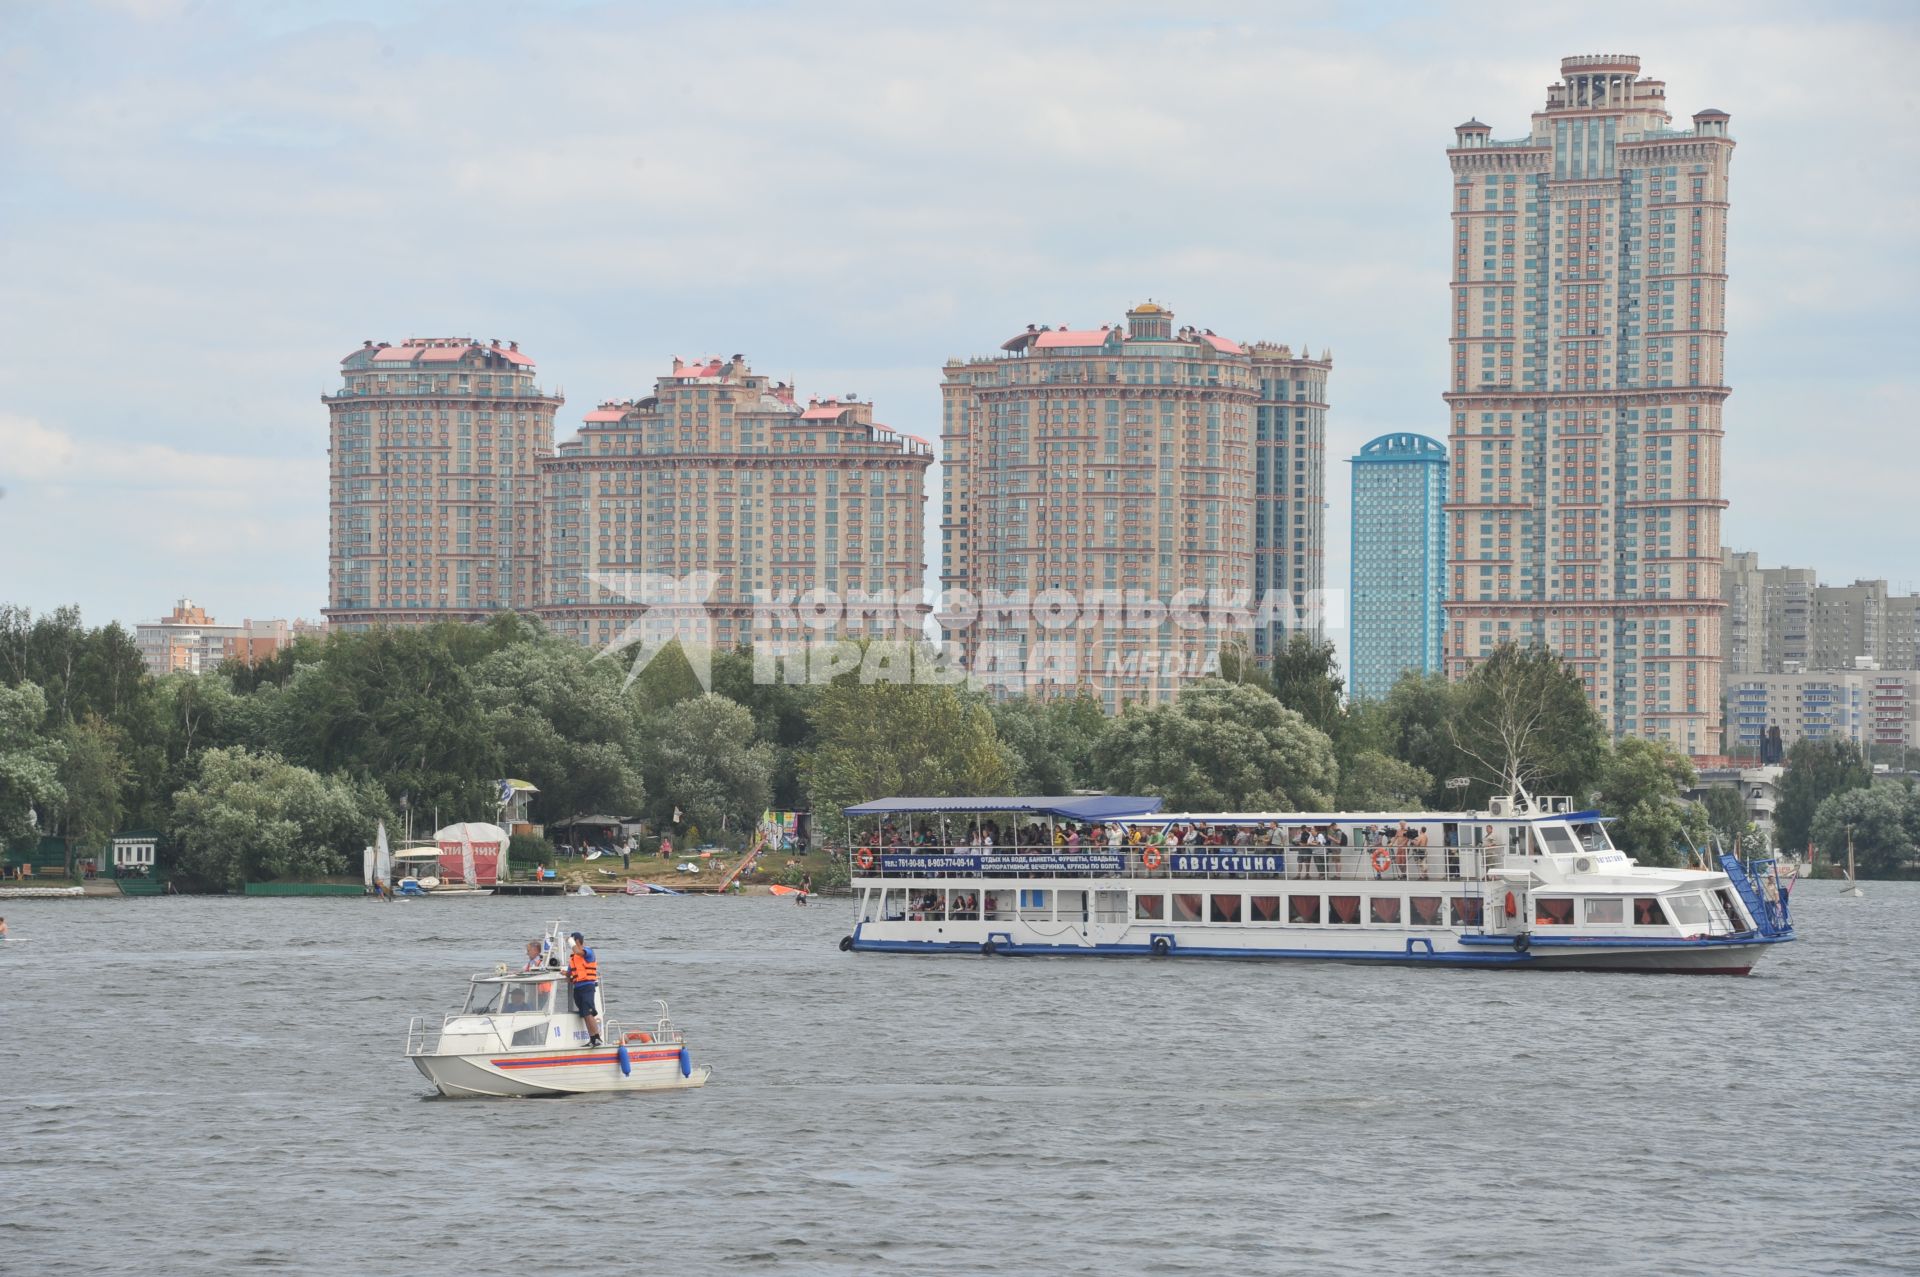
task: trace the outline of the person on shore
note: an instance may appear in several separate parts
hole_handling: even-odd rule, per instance
[[[601,1047],[600,1022],[596,1009],[597,989],[597,961],[594,951],[586,945],[583,934],[577,930],[570,935],[572,951],[567,965],[575,1008],[584,1021],[589,1034],[589,1047]]]

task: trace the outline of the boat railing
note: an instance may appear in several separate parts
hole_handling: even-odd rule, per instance
[[[857,847],[847,853],[851,875],[866,878],[933,879],[1032,878],[1223,879],[1469,882],[1485,880],[1488,867],[1508,852],[1504,844],[1482,843],[1457,846],[1345,845],[1249,844],[1183,846],[979,847],[966,845]]]
[[[479,1019],[484,1021],[488,1032],[493,1037],[493,1045],[482,1049],[504,1051],[511,1050],[507,1037],[489,1015],[474,1015],[462,1012],[450,1012],[442,1015],[436,1024],[430,1016],[415,1016],[409,1022],[406,1055],[438,1053],[441,1041],[449,1024],[456,1019]]]

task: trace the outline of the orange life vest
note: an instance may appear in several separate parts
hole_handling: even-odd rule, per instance
[[[569,977],[574,984],[597,983],[597,962],[586,957],[584,950],[573,952],[569,962]]]

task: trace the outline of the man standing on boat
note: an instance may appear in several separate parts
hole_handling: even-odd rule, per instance
[[[597,961],[593,950],[587,947],[582,932],[571,932],[572,951],[567,965],[575,1008],[584,1021],[590,1037],[589,1046],[596,1047],[602,1045],[600,1034],[600,1021],[596,1011],[597,989]]]

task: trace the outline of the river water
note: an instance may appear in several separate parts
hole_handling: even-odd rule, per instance
[[[1802,939],[1742,978],[1460,972],[1335,965],[898,957],[838,953],[850,902],[685,898],[565,900],[156,899],[1,903],[15,939],[0,946],[0,1273],[510,1273],[541,1271],[705,1273],[1541,1273],[1850,1273],[1920,1271],[1920,1130],[1913,1091],[1920,1058],[1920,884],[1871,884],[1858,902],[1819,882],[1795,892]],[[441,1101],[400,1054],[407,1019],[457,1002],[466,973],[509,959],[562,908],[596,946],[612,1011],[640,1020],[662,992],[715,1078],[703,1092],[543,1101]]]

